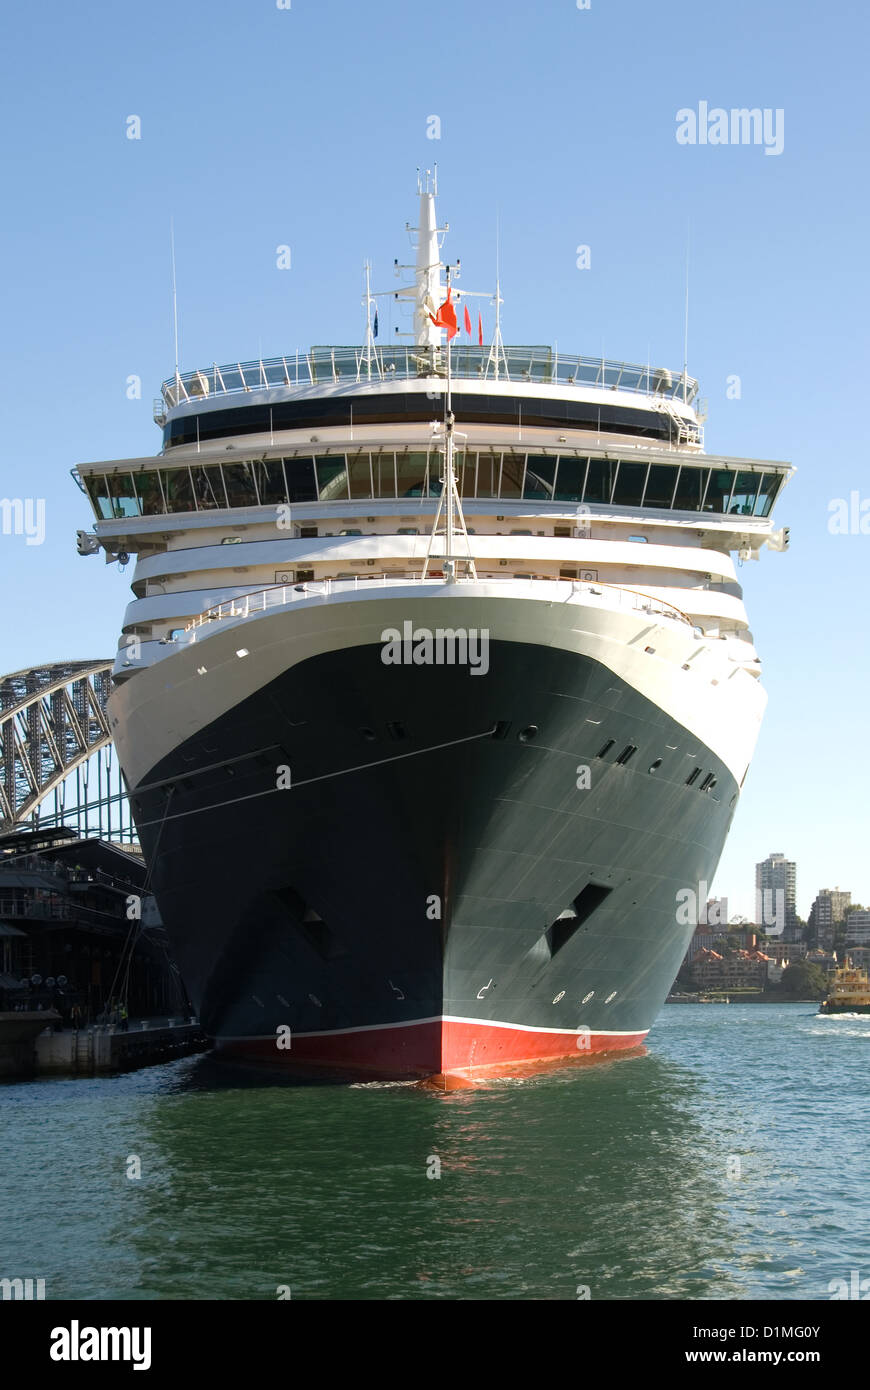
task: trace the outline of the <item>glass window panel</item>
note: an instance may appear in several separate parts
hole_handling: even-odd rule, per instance
[[[727,470],[713,469],[703,509],[704,511],[722,513],[727,512],[734,477],[734,473]]]
[[[114,517],[125,517],[138,516],[140,513],[138,500],[133,483],[132,474],[123,474],[107,475],[109,495],[112,500]]]
[[[221,470],[219,465],[204,466],[192,465],[191,470],[194,493],[198,509],[203,510],[222,508],[226,506]]]
[[[584,458],[560,455],[558,462],[558,471],[556,479],[556,500],[578,502],[582,500],[588,460]],[[594,500],[600,500],[597,496]]]
[[[674,509],[694,511],[700,510],[710,470],[706,468],[691,467],[685,465],[681,467],[674,502]]]
[[[539,498],[549,500],[553,500],[557,460],[555,456],[551,457],[532,455],[528,455],[526,463],[526,469],[523,496],[527,498]]]
[[[462,498],[471,498],[475,497],[476,477],[476,453],[471,453],[462,452],[455,455],[458,487]],[[438,489],[436,496],[441,494],[442,486],[438,475],[441,461],[440,457],[433,469],[434,486]]]
[[[373,496],[370,456],[367,452],[349,460],[350,498],[370,498]]]
[[[501,454],[479,454],[477,461],[477,497],[496,497],[498,493],[498,485],[501,462]]]
[[[374,491],[375,497],[395,497],[395,466],[394,455],[391,451],[372,456],[372,468]]]
[[[320,500],[328,501],[348,498],[348,485],[346,460],[343,455],[317,457],[316,462],[317,476]]]
[[[287,458],[283,459],[287,488],[287,503],[310,501],[317,501],[317,494],[314,459],[310,457],[303,458]]]
[[[245,507],[256,505],[258,501],[253,474],[253,467],[249,461],[222,465],[228,507],[234,508]]]
[[[500,494],[502,498],[517,498],[521,497],[525,458],[525,455],[512,455],[505,453],[502,459],[501,482]]]
[[[106,479],[103,475],[93,475],[83,478],[96,513],[99,519],[108,520],[113,518],[112,504]]]
[[[612,501],[614,505],[627,506],[639,506],[642,498],[648,465],[644,463],[625,461],[620,461],[616,477],[615,488]]]
[[[160,487],[159,475],[156,471],[148,470],[133,475],[142,515],[162,514],[165,509]]]
[[[584,501],[610,503],[614,479],[615,463],[612,459],[590,458],[585,487]],[[560,457],[560,476],[563,461]]]
[[[650,465],[644,497],[644,506],[663,508],[671,508],[678,467],[671,465]]]
[[[739,471],[736,476],[734,490],[729,509],[731,513],[749,515],[753,514],[758,487],[761,480],[761,474],[748,471]]]
[[[397,492],[398,497],[422,497],[425,491],[427,454],[419,452],[406,453],[397,453],[396,458]]]
[[[167,509],[171,513],[175,512],[195,510],[192,485],[190,477],[189,469],[185,468],[165,469],[161,470],[161,478]]]
[[[288,501],[286,493],[282,461],[279,457],[266,460],[259,460],[254,462],[254,474],[261,505],[281,505]]]
[[[763,473],[761,485],[755,505],[755,515],[765,517],[769,516],[780,482],[780,475],[773,473]]]

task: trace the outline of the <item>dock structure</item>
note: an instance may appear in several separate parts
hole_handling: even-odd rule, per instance
[[[169,1061],[206,1049],[209,1043],[199,1026],[188,1018],[144,1019],[130,1020],[125,1031],[115,1025],[97,1025],[86,1028],[56,1030],[61,1018],[55,1011],[5,1012],[0,1012],[0,1080],[22,1079],[48,1075],[72,1077],[122,1072]]]

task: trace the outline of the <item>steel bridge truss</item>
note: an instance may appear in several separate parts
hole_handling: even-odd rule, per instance
[[[0,678],[0,834],[24,826],[68,825],[82,834],[101,834],[104,838],[136,841],[128,801],[112,743],[106,715],[106,702],[111,690],[112,661],[57,662]]]

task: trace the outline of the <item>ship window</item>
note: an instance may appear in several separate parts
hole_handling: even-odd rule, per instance
[[[221,508],[225,508],[226,502],[220,466],[195,466],[191,468],[194,492],[198,509],[203,510]]]
[[[710,470],[705,468],[682,466],[680,472],[673,504],[675,509],[697,511],[701,509],[706,483]]]
[[[398,453],[396,459],[397,497],[425,497],[426,485],[427,455],[422,452],[412,452],[406,454]]]
[[[517,498],[521,497],[525,459],[524,455],[516,456],[504,454],[502,461],[500,496],[504,498]]]
[[[312,582],[315,576],[313,569],[303,569],[301,568],[296,570],[296,582],[299,583]]]
[[[160,487],[159,474],[155,471],[150,470],[134,474],[134,479],[142,515],[162,514],[165,510],[163,499]]]
[[[315,480],[314,459],[310,457],[284,458],[284,465],[287,489],[287,503],[313,501],[317,500],[317,492]]]
[[[765,517],[770,513],[780,480],[778,475],[774,473],[763,473],[758,495],[755,504],[755,515]]]
[[[228,506],[232,508],[248,507],[258,503],[252,465],[249,461],[222,465]]]
[[[280,505],[289,501],[286,491],[282,460],[278,458],[254,462],[253,468],[261,505]]]
[[[397,535],[414,536],[419,534],[418,528],[414,527],[400,527],[397,531]]]
[[[317,475],[320,500],[327,501],[348,499],[348,486],[346,460],[343,455],[317,457],[316,461]]]
[[[395,464],[394,454],[391,452],[378,454],[372,458],[372,467],[375,497],[387,497],[392,498],[396,496]]]
[[[372,489],[371,462],[369,453],[364,453],[350,461],[349,465],[350,487],[350,494],[352,499],[367,498],[373,496]]]
[[[577,578],[577,568],[564,567],[566,568],[560,568],[559,573],[559,579],[569,579],[573,580]]]
[[[476,496],[481,497],[495,497],[498,493],[498,483],[501,461],[500,454],[493,455],[479,454],[477,461],[477,485]]]
[[[191,478],[189,468],[161,469],[161,479],[169,513],[195,510]]]
[[[83,478],[96,513],[99,519],[107,520],[112,518],[112,506],[105,477],[101,475],[90,475]]]
[[[733,493],[730,504],[729,510],[731,514],[753,515],[757,493],[762,474],[748,471],[740,471],[736,475]]]
[[[461,498],[467,498],[475,497],[476,481],[476,453],[456,453],[456,465],[457,479]],[[430,494],[434,496],[440,495],[443,485],[433,476],[430,486]]]
[[[700,767],[695,767],[686,779],[686,785],[691,786],[696,781],[702,770]]]
[[[616,759],[616,765],[626,765],[637,750],[637,746],[633,745],[627,745]]]
[[[713,470],[704,505],[703,510],[707,512],[728,513],[732,487],[735,476],[733,472],[722,470]]]
[[[651,465],[644,497],[644,507],[670,508],[677,478],[677,468],[671,465]]]
[[[539,498],[549,500],[553,500],[557,458],[552,457],[529,455],[527,459],[523,496],[527,498]]]
[[[132,479],[132,475],[124,473],[107,476],[108,490],[112,503],[114,516],[120,518],[139,516],[139,505]]]
[[[642,498],[647,469],[647,465],[642,463],[621,461],[618,465],[612,504],[624,506],[639,506]]]
[[[300,526],[299,533],[300,538],[316,538],[318,535],[318,526]]]
[[[590,458],[585,488],[584,498],[586,502],[610,503],[613,484],[614,465],[612,460],[597,458]]]
[[[555,500],[578,502],[582,500],[587,467],[587,459],[570,456],[560,455],[558,463],[558,472],[556,482]]]
[[[602,747],[596,755],[597,759],[603,759],[612,748],[614,746],[615,740],[609,739]]]

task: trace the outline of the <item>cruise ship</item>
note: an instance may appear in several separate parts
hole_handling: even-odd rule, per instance
[[[79,551],[134,565],[108,711],[151,881],[188,990],[205,1030],[225,1054],[337,1077],[419,1078],[447,1088],[530,1067],[640,1047],[673,981],[694,926],[680,906],[712,880],[756,743],[766,698],[737,566],[788,544],[772,513],[791,466],[705,453],[697,382],[682,372],[502,342],[500,286],[476,297],[447,262],[430,179],[420,181],[415,263],[384,297],[366,291],[362,342],[172,374],[154,408],[164,443],[158,455],[78,465],[75,474],[95,509],[93,532],[79,532]],[[383,344],[375,334],[390,300],[408,307],[409,341]]]

